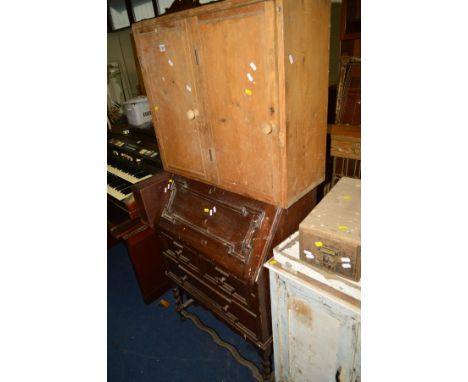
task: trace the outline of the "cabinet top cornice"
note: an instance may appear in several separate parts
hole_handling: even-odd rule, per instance
[[[277,3],[282,3],[282,0],[225,0],[215,3],[211,3],[198,7],[152,18],[150,19],[143,20],[132,25],[133,32],[143,33],[148,31],[155,26],[162,23],[165,23],[210,13],[210,12],[226,10],[241,6],[257,3],[273,1]]]

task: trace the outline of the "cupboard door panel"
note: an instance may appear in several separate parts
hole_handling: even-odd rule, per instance
[[[198,16],[198,43],[200,47],[200,69],[204,92],[207,114],[220,187],[267,201],[278,201],[277,190],[279,167],[278,161],[277,84],[276,55],[275,57],[273,3],[258,3],[228,10]]]
[[[207,179],[204,152],[206,143],[198,116],[202,105],[198,102],[197,91],[193,70],[194,66],[193,60],[194,50],[190,48],[190,43],[185,20],[159,25],[153,31],[139,34],[136,38],[138,42],[142,64],[151,110],[163,161],[166,170],[201,179]]]

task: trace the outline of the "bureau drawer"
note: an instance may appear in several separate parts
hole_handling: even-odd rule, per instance
[[[256,301],[256,295],[249,296],[249,289],[247,284],[238,279],[234,276],[223,270],[204,256],[200,255],[188,247],[180,243],[167,234],[161,231],[162,243],[162,247],[164,251],[168,250],[167,255],[175,261],[200,277],[212,287],[216,289],[228,299],[234,299],[240,303],[247,307],[252,299]]]
[[[199,256],[196,253],[177,241],[173,239],[169,236],[163,232],[160,233],[162,248],[163,251],[169,250],[168,256],[172,256],[174,260],[176,260],[182,264],[183,264],[192,270],[198,273],[200,272]]]
[[[249,299],[249,290],[248,286],[243,282],[232,275],[225,271],[215,264],[204,258],[200,258],[200,262],[203,262],[203,266],[204,272],[203,276],[209,283],[211,285],[221,289],[231,297],[247,307]]]
[[[168,276],[195,298],[206,304],[208,308],[213,310],[224,318],[229,323],[234,326],[253,339],[257,339],[258,323],[257,315],[245,307],[235,300],[227,296],[225,292],[219,288],[213,287],[198,276],[177,262],[175,258],[165,252],[168,272]]]

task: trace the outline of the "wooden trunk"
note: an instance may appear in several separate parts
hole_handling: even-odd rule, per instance
[[[336,273],[354,280],[360,280],[361,269],[361,238],[360,217],[361,203],[360,199],[361,185],[360,180],[343,177],[322,200],[299,226],[300,238],[300,259],[305,263],[325,270],[332,273]]]
[[[267,350],[271,345],[271,324],[267,274],[263,267],[264,262],[272,256],[272,248],[297,229],[299,223],[316,204],[316,193],[314,189],[290,208],[286,210],[195,181],[175,176],[169,191],[170,195],[160,218],[158,226],[162,248],[166,261],[168,277],[178,286],[257,346],[261,350]]]
[[[304,2],[293,0],[262,1],[258,0],[227,0],[220,2],[140,22],[133,25],[133,33],[149,100],[164,167],[168,171],[287,209],[324,180],[325,162],[330,12],[330,0],[316,0]]]

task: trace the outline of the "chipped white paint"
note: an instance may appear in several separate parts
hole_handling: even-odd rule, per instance
[[[292,54],[289,54],[289,60],[290,64],[293,64],[294,60]]]
[[[187,84],[186,87],[187,91],[191,92],[192,90],[191,86]]]
[[[213,207],[213,212],[216,213],[216,206]]]
[[[164,193],[167,193],[167,187],[164,188]]]
[[[168,63],[170,66],[174,66],[174,64],[170,58],[168,61]]]
[[[254,72],[258,69],[257,68],[254,62],[252,62],[251,61],[250,66]]]
[[[252,75],[248,72],[247,75],[248,80],[251,82],[255,81],[254,80]]]
[[[349,263],[351,261],[349,257],[341,257],[341,261],[344,262],[348,262]]]
[[[213,215],[213,211],[214,210],[210,209],[209,214],[211,217]]]
[[[341,377],[344,382],[353,382],[360,381],[360,309],[354,305],[328,292],[294,272],[295,264],[299,262],[292,257],[288,257],[291,268],[283,267],[280,263],[272,264],[268,261],[265,265],[269,270],[275,373],[275,380],[300,382],[313,381],[334,381],[337,371],[341,369]],[[274,259],[280,261],[275,252]]]
[[[348,269],[352,267],[353,266],[349,263],[344,263],[343,262],[342,267]]]
[[[166,48],[164,44],[160,44],[159,47],[160,52],[165,52],[166,50]]]

